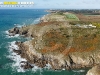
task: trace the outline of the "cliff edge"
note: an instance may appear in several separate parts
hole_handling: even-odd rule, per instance
[[[33,38],[32,40],[24,42],[17,42],[15,43],[19,46],[19,50],[14,50],[14,52],[18,53],[22,57],[26,59],[27,59],[27,64],[23,66],[22,64],[22,68],[23,67],[26,69],[31,67],[32,68],[30,64],[34,64],[42,68],[46,66],[46,64],[50,64],[52,69],[58,70],[59,69],[68,69],[66,70],[74,69],[78,68],[91,67],[95,65],[99,65],[100,63],[100,38],[99,40],[100,34],[100,29],[98,28],[80,28],[74,25],[70,25],[68,21],[65,17],[66,17],[65,15],[51,14],[48,17],[48,15],[43,17],[41,23],[40,23],[36,25],[24,26],[20,28],[16,27],[10,30],[9,29],[10,36],[12,35],[19,34],[22,36],[30,37]],[[52,16],[56,16],[57,17],[52,17]]]

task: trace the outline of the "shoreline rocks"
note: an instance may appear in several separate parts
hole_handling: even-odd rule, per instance
[[[20,66],[25,69],[31,69],[35,66],[33,66],[27,62],[24,62],[22,60],[21,65],[22,63],[24,64]]]
[[[44,54],[37,52],[37,48],[39,47],[37,42],[38,38],[36,41],[36,37],[35,38],[36,42],[35,40],[34,46],[32,46],[32,42],[31,41],[25,42],[16,42],[16,46],[17,44],[19,48],[19,50],[14,50],[14,52],[15,52],[23,58],[25,58],[27,60],[27,64],[26,65],[22,65],[23,68],[26,69],[32,69],[30,68],[34,67],[29,64],[34,64],[39,67],[43,68],[47,65],[45,64],[50,64],[52,69],[57,70],[65,69],[68,70],[83,68],[89,67],[93,67],[94,65],[98,65],[100,63],[99,58],[100,60],[99,56],[100,54],[99,50],[98,50],[91,52],[82,52],[84,53],[79,52],[75,52],[71,53],[68,55],[63,57],[61,54],[61,57],[59,53],[59,55],[45,54]],[[11,30],[10,32],[14,32],[14,35],[15,34],[17,29],[15,29]],[[29,33],[30,32],[25,32],[25,34],[22,34],[24,35],[28,35]],[[19,32],[22,36],[21,31],[20,33],[20,29],[19,28]],[[34,35],[36,36],[36,35],[38,34]],[[14,30],[16,30],[14,31],[13,30]]]
[[[15,36],[13,35],[19,34],[19,28],[18,27],[14,27],[14,28],[9,30],[8,32],[10,33],[9,36]]]
[[[33,55],[32,53],[30,54],[29,50],[27,46],[28,45],[26,45],[22,42],[17,42],[15,43],[19,46],[19,50],[14,50],[14,52],[21,56],[21,57],[26,59],[27,61],[28,62],[23,62],[26,64],[21,66],[25,69],[29,69],[33,67],[34,66],[29,65],[32,64],[34,64],[39,67],[43,68],[47,65],[45,64],[50,64],[52,69],[57,70],[65,69],[68,70],[77,69],[89,67],[91,67],[95,64],[88,65],[90,64],[86,65],[78,64],[74,62],[72,57],[71,56],[70,54],[63,65],[62,63],[61,65],[60,60],[56,59],[57,58],[52,58],[47,55],[45,55],[41,54],[41,57],[36,56],[35,52]]]
[[[20,66],[23,67],[24,69],[31,69],[32,67],[35,67],[30,64],[35,64],[37,66],[42,68],[44,68],[47,64],[50,64],[51,65],[51,69],[53,69],[53,70],[61,70],[61,69],[72,70],[72,69],[87,68],[87,67],[93,67],[94,65],[99,65],[100,64],[100,50],[99,49],[95,49],[94,45],[95,46],[94,44],[90,44],[91,42],[93,42],[93,41],[90,40],[94,40],[94,42],[95,44],[98,44],[98,43],[96,43],[98,41],[97,38],[96,38],[97,36],[93,37],[89,36],[93,34],[90,34],[90,32],[87,32],[86,34],[83,35],[88,35],[87,37],[82,36],[83,34],[81,34],[78,36],[78,33],[83,31],[83,29],[81,29],[80,31],[79,30],[78,31],[76,30],[76,32],[77,34],[74,34],[73,36],[71,36],[72,38],[77,38],[76,40],[73,41],[77,43],[74,43],[74,44],[78,43],[79,41],[76,41],[77,39],[85,40],[85,41],[83,41],[83,42],[86,42],[87,43],[87,39],[88,39],[88,41],[90,41],[90,43],[88,43],[89,46],[91,45],[92,46],[93,45],[93,47],[90,47],[90,49],[93,49],[94,51],[91,50],[91,51],[78,51],[78,50],[76,50],[74,48],[71,49],[71,51],[67,51],[68,52],[68,54],[65,53],[66,55],[64,55],[64,53],[59,53],[60,52],[60,50],[63,51],[63,50],[66,50],[63,48],[62,47],[64,47],[63,44],[65,44],[65,40],[62,39],[59,40],[59,39],[56,39],[59,42],[59,41],[62,40],[61,42],[63,41],[64,43],[62,43],[59,45],[59,43],[56,46],[51,47],[51,49],[47,49],[47,53],[46,53],[45,45],[44,45],[44,41],[43,41],[44,33],[47,32],[49,35],[48,35],[49,37],[54,38],[55,37],[58,38],[58,37],[56,37],[56,34],[59,35],[59,34],[63,34],[63,37],[62,37],[62,35],[59,36],[60,38],[63,38],[64,36],[66,36],[66,38],[68,38],[69,40],[70,36],[68,36],[68,34],[66,35],[66,33],[64,31],[65,31],[64,28],[68,29],[68,27],[70,28],[70,26],[68,26],[68,23],[64,22],[63,23],[62,22],[60,23],[60,22],[57,22],[57,23],[54,22],[54,23],[53,22],[44,22],[45,23],[37,24],[37,25],[33,25],[33,26],[27,26],[27,27],[18,28],[16,27],[10,30],[9,30],[9,32],[13,37],[15,34],[19,34],[28,37],[29,36],[29,37],[34,37],[34,40],[31,40],[31,41],[26,41],[26,42],[16,42],[16,45],[18,45],[19,48],[19,50],[14,50],[14,52],[16,52],[18,55],[20,55],[22,58],[25,58],[27,60],[27,62],[21,62],[21,63],[24,63],[24,65]],[[57,28],[57,32],[59,32],[59,33],[56,33],[56,34],[52,33],[52,34],[54,34],[53,37],[51,36],[51,34],[48,32],[48,29],[49,31],[51,30],[52,32],[53,30],[56,31]],[[80,45],[80,47],[82,46],[83,49],[85,47],[85,49],[84,50],[87,49],[86,44],[84,43],[85,44],[85,46]],[[92,28],[91,31],[93,31],[93,33],[96,33],[97,30],[95,29],[93,30]],[[53,43],[51,42],[50,45],[53,45],[54,44],[54,42]],[[59,49],[59,51],[58,52],[56,52],[57,49]],[[44,51],[45,53],[43,53],[40,50]],[[44,38],[47,39],[46,42],[50,39]],[[69,31],[66,32],[70,32],[71,29]],[[73,37],[73,36],[76,36],[76,37]],[[48,51],[51,50],[51,52]],[[86,30],[84,30],[86,32]],[[89,33],[89,35],[87,33]],[[81,39],[82,37],[83,39]],[[53,41],[55,41],[55,39]],[[78,46],[79,44],[77,44]],[[77,46],[75,45],[75,47]],[[43,48],[44,50],[42,50]],[[61,49],[58,48],[61,48]],[[44,24],[46,24],[44,25]],[[53,25],[53,24],[55,24]],[[50,28],[52,28],[50,29]],[[43,29],[41,30],[41,29]],[[53,49],[53,48],[55,48]],[[78,28],[79,29],[79,28]],[[77,35],[77,36],[76,35]],[[67,36],[68,36],[68,37]],[[78,36],[78,37],[77,36]],[[91,39],[92,38],[92,39]],[[82,42],[82,41],[81,41]],[[72,44],[73,45],[73,44]],[[89,45],[90,44],[90,45]],[[52,49],[52,50],[51,50]],[[62,50],[61,49],[62,49]],[[88,50],[89,50],[89,49]],[[65,51],[66,52],[66,51]],[[72,52],[71,52],[72,51]],[[55,52],[55,53],[54,53]]]
[[[86,75],[100,75],[100,65],[96,66],[93,67],[93,68],[88,71]]]

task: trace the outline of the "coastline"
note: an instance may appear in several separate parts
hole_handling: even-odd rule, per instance
[[[14,52],[21,56],[21,57],[26,59],[27,61],[28,62],[23,62],[26,64],[21,66],[25,69],[29,69],[35,67],[30,64],[34,64],[39,67],[43,68],[48,64],[52,65],[51,66],[51,69],[58,70],[66,69],[67,70],[77,69],[78,68],[91,67],[95,65],[98,65],[96,64],[98,63],[94,62],[94,58],[88,56],[84,61],[82,58],[81,53],[79,53],[80,55],[79,60],[78,62],[77,59],[78,61],[77,55],[78,53],[77,52],[70,55],[65,58],[67,59],[63,58],[63,57],[62,55],[58,55],[56,59],[56,56],[52,55],[54,56],[47,54],[47,55],[39,53],[39,51],[38,53],[36,49],[35,51],[35,47],[37,45],[34,45],[34,47],[32,46],[32,42],[30,41],[25,41],[27,42],[22,43],[24,42],[16,42],[16,45],[18,45],[19,49],[14,50]],[[21,35],[25,35],[26,37],[29,36],[35,38],[39,36],[37,34],[38,32],[33,35],[27,32],[27,31],[23,33],[24,32],[19,33],[21,32],[19,32],[21,30],[14,28],[16,29],[14,29],[11,31],[15,33],[13,34],[17,34],[14,32],[17,32],[18,30],[18,35],[20,33],[20,36]],[[35,42],[34,42],[34,44],[37,44]],[[43,16],[44,18],[46,17],[44,16]],[[87,59],[88,57],[89,59],[89,60]],[[80,62],[79,62],[80,60],[82,61]],[[89,54],[88,52],[87,54]]]
[[[27,70],[27,69],[31,68],[35,73],[37,70],[41,70],[41,68],[33,64],[29,64],[27,60],[25,59],[27,58],[21,57],[19,48],[17,44],[16,45],[16,41],[14,41],[8,44],[11,44],[7,47],[9,47],[9,51],[10,55],[6,57],[12,59],[15,63],[12,64],[12,68],[14,68],[18,71],[16,72],[26,72]],[[5,33],[7,38],[16,38],[20,36],[20,34],[14,34],[16,33],[13,34],[8,31],[10,30],[5,31]],[[27,27],[24,25],[20,26],[20,25],[13,27],[16,28]],[[48,63],[45,68],[46,68],[50,69],[50,65]],[[38,18],[35,20],[37,21],[37,19],[40,20],[38,22],[38,23],[34,23],[36,24],[40,23],[41,22],[40,18]],[[33,38],[35,37],[31,38],[31,39],[35,39]],[[22,36],[24,39],[23,35]],[[45,16],[44,14],[43,16]],[[34,25],[33,23],[32,25]],[[20,42],[19,41],[19,43],[20,43]],[[18,50],[19,50],[19,51],[18,52]]]

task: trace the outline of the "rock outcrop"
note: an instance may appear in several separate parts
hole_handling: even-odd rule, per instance
[[[86,75],[100,75],[100,65],[96,66],[95,66],[91,69],[90,69]]]
[[[58,70],[59,69],[65,69],[67,70],[79,68],[91,67],[95,65],[100,65],[100,46],[99,48],[100,42],[100,29],[92,28],[78,28],[74,26],[68,24],[68,22],[60,20],[60,22],[56,21],[51,21],[50,19],[50,22],[43,22],[36,25],[24,26],[26,27],[18,28],[14,28],[10,30],[9,29],[9,33],[14,34],[19,34],[25,36],[35,38],[29,41],[23,42],[16,42],[16,46],[17,44],[19,46],[19,50],[14,50],[14,52],[15,52],[21,56],[21,57],[26,59],[28,61],[24,63],[27,65],[21,66],[25,69],[35,67],[30,64],[34,64],[37,65],[37,66],[42,68],[46,66],[46,64],[50,64],[52,69]],[[59,18],[57,17],[56,17],[57,19]],[[48,21],[47,19],[46,21]]]
[[[66,24],[69,24],[65,22],[63,23],[60,23],[56,25],[55,26],[55,22],[54,25],[50,25],[48,24],[43,27],[43,26],[38,26],[40,25],[25,27],[18,29],[15,28],[9,31],[11,33],[17,34],[19,30],[19,34],[22,35],[32,37],[34,36],[34,39],[30,41],[24,42],[16,42],[16,43],[20,48],[19,50],[15,50],[13,51],[20,55],[22,55],[20,56],[27,59],[29,63],[34,64],[35,64],[40,67],[44,67],[49,63],[52,67],[54,69],[64,69],[62,68],[69,69],[81,68],[88,67],[92,67],[92,66],[100,64],[100,51],[98,46],[99,42],[99,36],[96,35],[94,36],[95,33],[99,31],[96,29],[91,29],[90,32],[92,32],[92,31],[94,32],[89,35],[87,35],[89,32],[87,33],[84,32],[89,30],[83,29],[76,29],[72,28],[70,29],[74,31],[72,34],[74,35],[69,35],[70,33],[67,32],[71,31],[67,29],[70,27]],[[73,41],[71,45],[71,48],[67,50],[66,45],[68,45],[72,39],[73,38]],[[90,45],[86,47],[84,44],[81,43],[83,41],[83,43],[86,42],[87,45]],[[79,38],[80,37],[81,34],[81,38],[80,38],[82,41],[79,41],[75,38]],[[80,31],[81,33],[79,36],[77,33],[77,31]],[[42,27],[44,28],[41,30],[40,30]],[[78,47],[79,45],[80,47],[80,48]],[[82,48],[84,47],[85,49]],[[61,25],[63,24],[63,26]],[[75,36],[73,37],[71,36]]]
[[[18,27],[14,27],[14,28],[9,30],[8,32],[10,33],[9,36],[14,36],[15,34],[19,34],[19,28]]]
[[[92,54],[93,53],[85,53],[87,52],[81,53],[77,52],[69,54],[68,56],[64,56],[60,54],[55,56],[55,55],[48,54],[44,54],[40,53],[39,52],[35,50],[36,49],[32,47],[31,43],[27,42],[23,43],[19,42],[15,43],[19,46],[19,50],[15,50],[13,51],[20,55],[22,56],[20,57],[27,59],[27,63],[27,64],[22,67],[29,69],[28,68],[32,67],[28,64],[28,63],[37,65],[37,66],[42,68],[46,66],[46,64],[50,64],[52,69],[56,70],[63,69],[69,70],[72,69],[81,68],[88,67],[92,67],[93,65],[97,65],[100,63],[99,59],[97,62],[96,58],[100,59],[100,58],[97,57],[99,56],[96,56],[92,57],[93,54],[94,54],[95,56],[95,52]],[[96,55],[100,55],[100,54],[96,52]],[[85,55],[87,56],[84,56]]]

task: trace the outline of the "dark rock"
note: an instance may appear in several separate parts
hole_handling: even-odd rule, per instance
[[[16,27],[12,29],[11,28],[8,32],[10,33],[17,34],[19,33],[19,29],[20,28]]]
[[[14,28],[14,33],[17,34],[19,33],[19,28],[17,27]]]
[[[26,61],[25,65],[21,65],[21,67],[23,67],[25,69],[32,69],[34,67],[32,66],[27,62]]]
[[[19,55],[23,52],[20,50],[12,50]]]
[[[26,63],[26,61],[22,61],[19,63]]]
[[[22,35],[26,35],[28,32],[29,31],[24,31],[23,30]]]
[[[15,44],[18,45],[20,45],[24,42],[17,42],[16,40]]]
[[[12,33],[14,32],[14,28],[12,29],[11,29],[7,32]]]
[[[35,37],[32,35],[31,33],[31,37]]]
[[[65,67],[66,70],[70,70],[70,67],[66,66]]]

